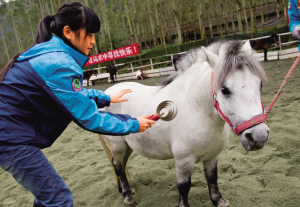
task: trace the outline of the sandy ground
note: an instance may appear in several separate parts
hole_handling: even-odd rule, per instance
[[[219,171],[219,188],[224,198],[229,199],[233,207],[247,206],[251,207],[256,206],[264,207],[273,206],[300,206],[300,151],[300,127],[299,116],[300,100],[299,94],[300,86],[300,64],[294,72],[290,80],[269,115],[267,123],[271,131],[270,141],[262,150],[251,152],[245,151],[240,143],[240,139],[231,133],[230,140],[226,150],[221,153],[218,167]],[[123,207],[123,196],[117,192],[114,174],[99,139],[98,135],[83,130],[72,122],[51,148],[42,150],[69,186],[74,194],[74,206],[97,207]],[[130,184],[135,188],[137,193],[134,197],[139,207],[177,207],[178,195],[175,180],[174,160],[161,161],[148,159],[134,153],[128,163],[131,176]],[[1,169],[0,174],[0,207],[31,207],[34,197],[26,190],[19,186],[9,174]],[[271,102],[289,69],[293,65],[294,59],[289,59],[278,61],[270,61],[263,63],[268,75],[269,83],[263,87],[262,99],[266,107]],[[189,195],[190,206],[213,206],[209,198],[207,186],[204,176],[201,162],[195,166],[192,178],[192,185]],[[166,77],[159,77],[146,80],[137,81],[149,85],[157,85]],[[90,87],[104,90],[113,84],[99,84]]]

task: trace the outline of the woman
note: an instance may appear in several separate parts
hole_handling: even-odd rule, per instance
[[[96,14],[81,3],[73,2],[62,6],[56,15],[45,17],[40,23],[39,30],[35,42],[26,50],[14,56],[1,72],[0,79],[0,166],[11,174],[18,183],[30,191],[35,197],[34,206],[73,206],[73,197],[71,191],[49,162],[40,149],[50,147],[72,120],[84,129],[101,134],[118,135],[125,135],[138,132],[143,132],[156,122],[148,119],[151,115],[135,119],[128,115],[116,114],[97,110],[113,103],[128,101],[121,96],[132,91],[126,89],[111,97],[100,90],[85,90],[82,86],[83,73],[82,67],[88,60],[87,55],[95,43],[94,34],[100,30],[100,21]]]

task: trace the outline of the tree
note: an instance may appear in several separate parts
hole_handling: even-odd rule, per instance
[[[19,37],[17,29],[15,22],[15,20],[13,14],[13,10],[12,6],[13,8],[13,4],[12,2],[8,2],[8,5],[11,17],[13,24],[14,32],[15,36],[18,46],[19,52],[20,52],[22,51]]]
[[[179,45],[183,43],[182,39],[182,35],[181,28],[179,21],[179,16],[177,8],[176,0],[172,0],[172,8],[171,6],[174,15],[175,23],[177,30],[178,39],[178,43]]]

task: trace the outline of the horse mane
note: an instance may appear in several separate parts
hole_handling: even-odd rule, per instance
[[[242,48],[245,42],[241,41],[225,40],[221,40],[210,45],[206,49],[215,54],[219,56],[221,59],[218,63],[213,66],[214,74],[214,87],[216,91],[222,86],[229,75],[236,70],[241,69],[246,66],[253,73],[261,79],[263,83],[267,82],[267,77],[265,72],[260,62],[253,57],[254,50],[248,51],[243,51]],[[161,83],[161,89],[168,85],[172,82],[189,68],[196,62],[202,62],[206,61],[210,63],[202,47],[198,47],[189,51],[184,55],[180,59],[177,64],[178,71],[168,77]]]

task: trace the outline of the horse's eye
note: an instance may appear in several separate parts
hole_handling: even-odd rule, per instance
[[[230,95],[231,93],[229,89],[226,87],[224,85],[221,89],[222,94],[225,95]]]

